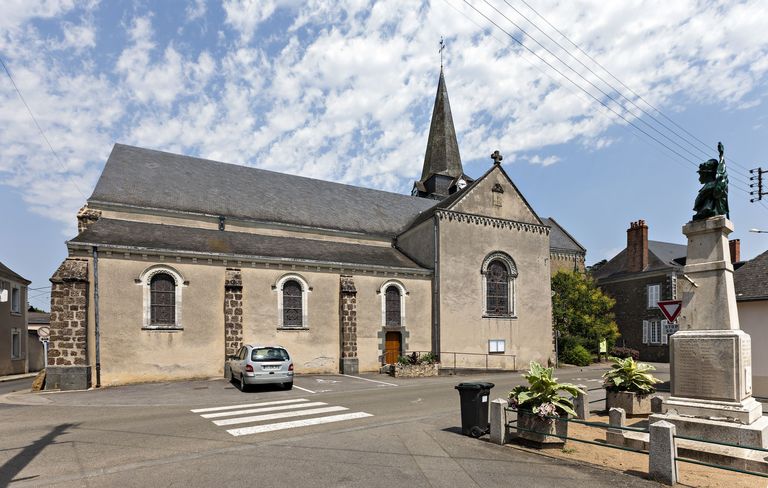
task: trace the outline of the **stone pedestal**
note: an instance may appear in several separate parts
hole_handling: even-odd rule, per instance
[[[678,415],[709,418],[750,424],[762,416],[762,406],[752,397],[751,372],[751,352],[749,335],[740,330],[706,330],[702,331],[679,331],[670,338],[672,383],[671,388],[671,396],[666,402],[667,413]]]
[[[686,224],[682,231],[688,238],[686,265],[683,270],[682,290],[682,308],[679,320],[679,331],[670,337],[671,395],[664,404],[665,413],[652,415],[650,423],[662,420],[673,423],[680,435],[708,440],[727,441],[747,447],[766,447],[768,443],[768,422],[762,418],[762,406],[752,397],[751,344],[749,335],[739,329],[728,237],[734,226],[724,215]]]

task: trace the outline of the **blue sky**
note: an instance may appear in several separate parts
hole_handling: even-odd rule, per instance
[[[680,227],[690,219],[697,189],[696,164],[716,155],[716,142],[723,141],[731,174],[731,216],[746,259],[768,249],[768,234],[748,233],[748,228],[768,228],[768,205],[749,204],[745,168],[768,167],[768,113],[765,109],[768,63],[767,2],[534,0],[523,0],[347,1],[80,1],[4,0],[0,26],[0,54],[57,155],[52,154],[5,73],[0,78],[0,204],[4,210],[0,260],[41,288],[65,256],[64,241],[76,235],[75,214],[89,196],[114,142],[119,142],[408,194],[420,174],[439,69],[438,40],[446,37],[445,74],[465,171],[476,178],[492,164],[489,155],[497,149],[503,153],[505,168],[539,215],[555,218],[588,249],[588,264],[612,256],[624,247],[630,221],[645,219],[651,239],[684,243]],[[548,25],[548,21],[610,71],[608,75]],[[475,7],[534,52],[523,49],[467,4]],[[47,291],[32,290],[32,304],[48,309]],[[681,154],[676,155],[629,125],[628,120]],[[703,142],[696,140],[643,103],[649,103]],[[543,60],[584,87],[591,96],[574,87]],[[614,87],[655,117],[648,117],[614,91]],[[642,101],[622,87],[611,74],[642,97]],[[575,62],[552,38],[585,64]],[[602,100],[626,121],[591,98]],[[683,138],[654,122],[659,119]]]

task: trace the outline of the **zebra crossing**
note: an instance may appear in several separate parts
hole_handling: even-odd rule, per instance
[[[330,405],[326,403],[299,398],[294,399],[255,403],[203,408],[190,410],[205,419],[210,419],[214,425],[227,427],[245,424],[257,424],[233,428],[225,430],[231,435],[236,436],[249,435],[301,427],[358,419],[373,416],[365,412],[349,412],[347,407]],[[309,417],[294,420],[266,423],[265,422],[299,417]],[[323,415],[333,413],[336,415]]]

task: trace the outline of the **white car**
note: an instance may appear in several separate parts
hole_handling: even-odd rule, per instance
[[[227,379],[239,381],[241,390],[246,391],[250,385],[263,384],[279,384],[285,389],[293,388],[294,365],[287,351],[281,346],[257,345],[243,345],[236,355],[230,356],[225,364],[225,375]]]

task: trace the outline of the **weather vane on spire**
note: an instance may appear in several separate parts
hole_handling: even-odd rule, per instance
[[[446,45],[443,38],[442,35],[439,44],[440,46],[439,51],[440,55],[440,59],[441,71],[443,67],[443,49],[444,51]]]

